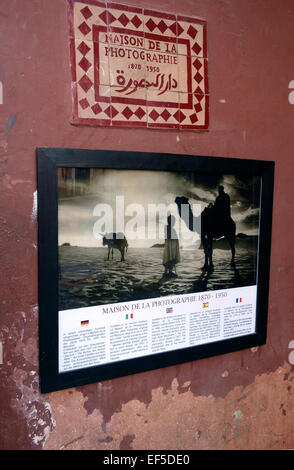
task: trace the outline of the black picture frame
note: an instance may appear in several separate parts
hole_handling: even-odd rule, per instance
[[[136,152],[63,148],[43,148],[37,148],[38,200],[38,244],[39,278],[39,348],[40,390],[44,393],[156,369],[261,345],[266,344],[269,283],[274,175],[274,162],[249,159]],[[255,175],[261,178],[257,287],[256,324],[255,333],[177,350],[150,355],[116,362],[60,373],[58,371],[58,187],[57,172],[59,167],[142,170],[189,171],[208,173]]]

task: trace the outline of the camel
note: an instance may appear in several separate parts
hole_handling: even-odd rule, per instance
[[[184,219],[185,224],[187,225],[188,229],[194,232],[202,232],[199,233],[204,251],[205,257],[205,262],[203,269],[213,270],[213,239],[217,239],[224,236],[227,240],[230,246],[232,254],[231,265],[235,267],[235,246],[236,224],[230,216],[225,218],[220,219],[220,214],[217,214],[213,205],[211,204],[203,210],[199,216],[195,217],[193,214],[188,198],[184,197],[176,197],[175,202],[177,204],[180,217]]]

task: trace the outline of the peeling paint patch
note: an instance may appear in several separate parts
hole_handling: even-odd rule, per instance
[[[8,142],[4,139],[0,141],[0,149],[3,149],[5,153],[6,151],[7,153]]]
[[[180,385],[178,389],[179,393],[183,393],[189,390],[191,385],[191,381],[189,381],[185,382],[181,387]]]
[[[294,351],[291,351],[289,355],[288,360],[291,365],[294,365]],[[288,347],[290,348],[288,349],[294,349],[294,340],[291,340]]]
[[[112,441],[114,439],[110,436],[105,437],[107,438],[99,439],[100,444],[101,443],[108,443]]]
[[[103,418],[100,412],[96,409],[89,417],[84,406],[86,400],[81,393],[72,388],[68,390],[57,392],[50,394],[50,404],[53,410],[56,426],[49,436],[44,446],[44,449],[64,449],[68,450],[79,449],[92,449],[107,448],[109,440],[107,438],[110,434],[105,433],[102,429]],[[106,440],[105,444],[100,441]]]
[[[0,148],[7,152],[8,144],[7,139],[10,132],[13,128],[15,124],[17,117],[16,119],[16,115],[12,114],[14,115],[11,115],[8,121],[6,122],[4,131],[0,136]]]
[[[25,342],[21,341],[17,342],[16,346],[15,347],[15,352],[22,355],[26,361],[30,362],[35,365],[39,364],[38,363],[37,344],[37,339],[35,338],[27,338],[29,339]]]
[[[239,410],[236,410],[233,414],[233,416],[235,420],[239,420],[243,418],[244,415],[243,415],[242,411],[238,409]]]
[[[96,408],[89,414],[86,408],[87,399],[81,392],[76,390],[57,392],[50,395],[50,401],[56,421],[56,427],[51,433],[46,442],[45,449],[52,450],[61,448],[91,450],[145,449],[149,450],[156,449],[168,450],[175,449],[208,450],[212,448],[217,450],[252,449],[288,449],[294,447],[294,404],[288,389],[290,383],[294,378],[294,372],[289,364],[285,364],[273,372],[256,376],[254,382],[246,386],[236,386],[224,397],[194,395],[190,389],[183,390],[176,378],[172,381],[170,389],[159,387],[153,390],[151,401],[147,404],[135,399],[121,405],[121,409],[113,413],[110,421],[105,422],[100,411]],[[238,407],[242,400],[242,410]],[[99,400],[95,405],[99,407]]]
[[[29,374],[23,370],[18,368],[14,368],[12,377],[18,390],[18,397],[11,400],[10,406],[16,410],[19,416],[25,419],[28,429],[28,436],[35,446],[39,447],[44,445],[51,431],[55,426],[55,420],[54,420],[50,403],[39,402],[38,381],[37,375],[33,379],[28,380]]]
[[[37,190],[35,190],[33,194],[33,202],[31,216],[31,221],[34,222],[37,216],[38,201],[37,196]]]
[[[134,435],[136,434],[131,434],[133,435],[128,435],[124,436],[120,444],[119,449],[122,450],[132,450],[132,446],[131,445],[136,436]]]

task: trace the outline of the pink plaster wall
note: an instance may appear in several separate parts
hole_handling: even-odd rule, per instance
[[[293,306],[293,190],[294,106],[289,103],[289,82],[294,79],[294,44],[293,40],[294,0],[181,0],[130,0],[126,3],[182,14],[202,17],[208,21],[208,41],[210,100],[210,132],[153,131],[144,129],[79,127],[70,126],[71,108],[71,80],[69,58],[66,0],[12,0],[0,3],[1,31],[0,49],[1,53],[0,76],[4,90],[4,104],[0,104],[0,126],[1,308],[0,338],[3,346],[3,362],[0,366],[1,449],[275,449],[294,448],[293,369],[290,358],[289,342],[294,339]],[[253,349],[58,392],[40,395],[38,388],[38,331],[36,181],[36,161],[35,150],[37,146],[72,147],[240,157],[276,161],[268,337],[267,345]]]

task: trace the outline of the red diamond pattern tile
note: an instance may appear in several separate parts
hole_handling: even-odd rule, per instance
[[[166,108],[161,114],[161,117],[167,122],[171,115],[167,110]]]
[[[185,116],[182,111],[178,110],[173,116],[180,124],[185,118]]]
[[[125,28],[126,26],[129,22],[129,20],[125,14],[123,13],[118,19],[119,23],[120,22]]]
[[[149,117],[151,117],[152,120],[155,121],[158,119],[159,115],[159,113],[154,109],[150,112]]]
[[[157,26],[163,35],[164,31],[165,32],[168,27],[164,21],[162,19],[158,24]]]
[[[141,120],[146,113],[145,112],[141,107],[139,107],[134,114]]]
[[[169,29],[174,33],[172,34],[177,35],[177,24],[176,22],[174,23],[170,26],[169,25]]]
[[[79,27],[79,29],[83,35],[87,35],[91,30],[91,29],[86,22],[83,22]]]
[[[115,106],[111,106],[111,114],[113,119],[119,112],[120,111],[115,110],[117,109],[113,107]]]
[[[198,31],[191,25],[190,25],[188,30],[187,33],[192,39],[195,39],[196,36]]]
[[[87,93],[90,88],[91,88],[93,84],[92,82],[87,75],[84,75],[80,80],[78,83],[86,93]]]
[[[131,19],[131,23],[137,28],[139,28],[141,26],[142,22],[140,18],[136,15]]]
[[[89,107],[90,106],[88,100],[85,98],[81,100],[80,99],[79,103],[83,110]]]
[[[202,107],[200,103],[197,103],[194,107],[194,108],[197,114],[198,113],[201,111],[202,111]]]
[[[192,124],[196,124],[194,123],[198,121],[197,115],[196,114],[192,114],[190,117],[190,120]]]
[[[116,19],[112,14],[108,12],[108,24],[110,24],[116,20]]]
[[[151,32],[153,32],[153,31],[156,27],[156,25],[154,21],[150,18],[147,22],[146,25]]]
[[[87,44],[83,41],[82,41],[78,47],[77,49],[78,49],[81,54],[85,56],[88,53],[90,49]]]
[[[83,57],[79,63],[79,65],[86,73],[91,66],[91,63],[88,61],[86,57]]]
[[[198,71],[202,66],[202,64],[200,60],[199,59],[195,59],[193,63],[193,65]]]
[[[201,50],[201,48],[197,42],[193,45],[192,50],[197,54],[199,54]]]
[[[133,111],[127,106],[122,112],[123,115],[128,121],[133,114]]]
[[[198,101],[199,103],[203,100],[204,96],[203,92],[202,95],[198,95],[194,94],[194,95]]]
[[[99,114],[102,110],[102,109],[98,103],[96,103],[96,104],[91,107],[91,108],[95,115]]]
[[[194,79],[198,82],[196,83],[200,83],[203,79],[203,77],[198,71],[196,75],[195,73]]]
[[[94,15],[92,13],[88,6],[87,6],[85,7],[80,10],[82,14],[86,20],[90,18],[90,17]]]
[[[105,11],[98,16],[101,18],[104,23],[109,25],[110,24],[116,20],[116,18],[109,12],[105,10]]]
[[[105,109],[104,112],[106,115],[107,113],[107,117],[108,115],[110,119],[112,116],[112,107],[111,105]]]
[[[102,21],[106,24],[107,24],[107,13],[109,13],[105,10],[104,9],[103,14],[102,12],[99,16]]]
[[[110,117],[108,118],[114,118],[118,113],[118,111],[111,105],[105,109],[104,112],[106,114]]]
[[[183,33],[184,29],[182,27],[178,22],[177,25],[177,36],[179,36]]]
[[[203,92],[200,94],[198,94],[194,93],[194,95],[198,101],[200,103],[204,97],[205,96]]]
[[[204,95],[204,94],[201,88],[199,87],[198,86],[194,92],[195,96],[198,95]]]

